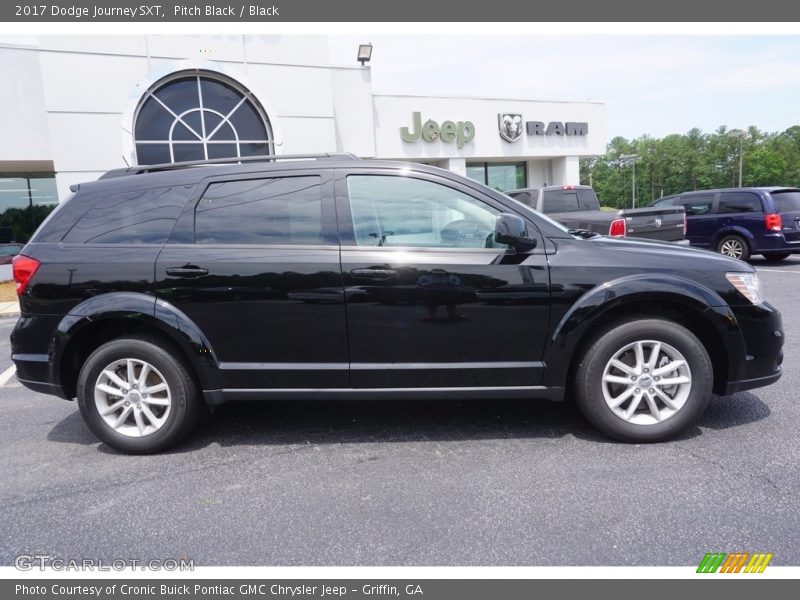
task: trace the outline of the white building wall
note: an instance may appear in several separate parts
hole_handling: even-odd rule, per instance
[[[547,182],[553,185],[576,185],[580,184],[579,160],[578,156],[567,156],[569,157],[556,158],[552,160],[552,182]]]
[[[66,197],[70,184],[97,178],[101,173],[133,161],[133,142],[130,130],[136,105],[144,90],[161,76],[180,68],[209,68],[220,71],[249,88],[263,104],[273,127],[278,154],[347,151],[362,156],[426,161],[464,175],[467,161],[527,161],[528,185],[578,183],[578,157],[601,154],[605,151],[604,105],[596,103],[540,102],[527,100],[386,95],[373,95],[370,67],[331,66],[327,36],[227,35],[170,36],[136,35],[112,36],[46,36],[0,36],[0,76],[14,85],[0,85],[0,128],[0,161],[52,161],[61,198]],[[400,138],[400,127],[410,126],[413,111],[421,111],[423,120],[472,121],[476,138],[462,147],[444,141],[407,143]],[[521,113],[524,120],[589,122],[587,136],[523,136],[512,144],[499,138],[497,113]]]
[[[39,56],[35,51],[5,44],[0,40],[0,88],[0,132],[0,162],[51,161],[50,136],[47,120],[41,79],[39,75]],[[30,43],[34,40],[14,38],[16,44]]]
[[[371,82],[371,70],[367,68],[354,69],[332,68],[330,72],[333,96],[333,105],[335,120],[335,146],[330,148],[340,152],[349,152],[361,157],[371,157],[376,156],[374,129],[376,116],[373,109]]]

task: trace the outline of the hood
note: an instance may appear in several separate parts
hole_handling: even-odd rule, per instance
[[[708,250],[668,242],[635,238],[612,238],[605,236],[596,236],[585,241],[609,250],[635,254],[640,258],[648,256],[664,258],[675,260],[685,259],[695,270],[700,264],[696,261],[703,261],[703,266],[709,269],[717,269],[727,271],[754,272],[755,270],[749,263]]]

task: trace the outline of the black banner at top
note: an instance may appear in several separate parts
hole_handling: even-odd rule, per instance
[[[671,0],[667,2],[644,2],[640,0],[574,0],[570,2],[499,0],[466,3],[461,0],[406,0],[383,2],[372,0],[213,0],[209,1],[115,0],[57,0],[20,2],[0,4],[0,22],[11,22],[308,22],[532,22],[731,22],[783,22],[800,20],[800,3],[775,0],[717,2],[710,0]],[[537,33],[533,24],[531,33]],[[562,33],[569,33],[568,26]]]

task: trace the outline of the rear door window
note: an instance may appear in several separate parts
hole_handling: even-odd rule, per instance
[[[300,245],[321,245],[323,238],[321,180],[320,176],[297,176],[239,180],[211,183],[197,204],[195,211],[195,244]]]
[[[721,195],[718,210],[718,214],[758,212],[763,210],[760,198],[755,194],[751,192],[722,192]]]

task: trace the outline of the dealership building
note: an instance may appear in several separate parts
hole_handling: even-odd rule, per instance
[[[0,36],[0,131],[0,228],[21,242],[52,207],[69,194],[70,184],[95,179],[105,171],[127,165],[241,156],[347,152],[363,157],[407,160],[435,165],[468,176],[501,190],[542,184],[579,184],[579,158],[605,152],[605,115],[602,103],[545,101],[526,99],[433,96],[420,89],[416,96],[374,93],[369,62],[360,63],[354,46],[352,64],[333,64],[328,36],[158,36],[154,35],[80,36],[5,36]]]

